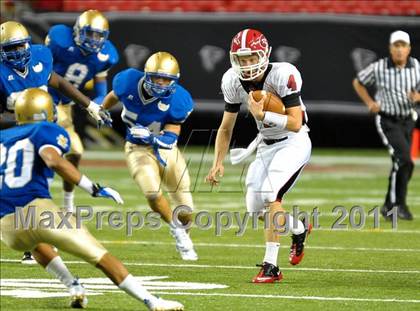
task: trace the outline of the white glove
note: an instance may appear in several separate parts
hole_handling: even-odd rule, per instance
[[[109,187],[103,187],[98,184],[97,183],[94,187],[92,195],[94,197],[100,197],[111,198],[116,202],[119,204],[123,204],[124,202],[122,198],[119,193],[115,190]]]
[[[151,135],[152,135],[149,129],[146,127],[139,125],[137,125],[130,128],[130,132],[133,137],[144,141],[148,141],[149,140]]]
[[[92,101],[90,101],[90,103],[88,107],[86,107],[87,110],[92,118],[97,122],[99,127],[104,125],[105,124],[109,126],[112,126],[112,119],[108,111],[107,111],[101,106]]]

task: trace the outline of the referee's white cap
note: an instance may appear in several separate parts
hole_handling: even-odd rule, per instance
[[[390,44],[392,44],[398,41],[402,41],[407,43],[410,44],[410,37],[408,33],[400,30],[391,33],[390,38]]]

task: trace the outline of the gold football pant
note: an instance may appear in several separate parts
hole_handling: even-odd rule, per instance
[[[175,207],[183,205],[187,206],[193,209],[193,205],[192,196],[190,190],[190,180],[188,170],[184,158],[179,150],[176,146],[170,150],[159,149],[160,156],[166,161],[167,166],[163,167],[159,162],[153,153],[153,149],[149,146],[138,145],[127,142],[125,146],[125,150],[126,158],[129,170],[132,176],[148,200],[153,199],[162,195],[162,190],[165,189],[169,195]]]
[[[70,138],[71,143],[70,150],[68,154],[82,155],[84,149],[81,140],[79,136],[75,130],[73,123],[72,108],[71,104],[62,105],[64,104],[58,104],[57,107],[57,123],[64,128],[67,132]]]
[[[27,215],[32,208],[33,212],[33,222],[25,229],[23,223],[16,217],[15,213],[4,216],[0,221],[1,237],[2,241],[10,248],[20,251],[24,251],[33,250],[39,243],[46,243],[54,246],[63,251],[78,257],[88,262],[93,265],[96,265],[104,255],[108,252],[90,233],[81,223],[80,229],[77,229],[76,219],[73,215],[68,219],[72,229],[65,227],[57,229],[62,219],[58,214],[60,210],[51,199],[35,199],[26,205],[21,211],[23,219],[27,219]],[[53,217],[47,216],[47,212],[54,217],[52,222],[46,221],[47,217],[51,219]],[[48,228],[40,228],[40,224],[48,225]]]

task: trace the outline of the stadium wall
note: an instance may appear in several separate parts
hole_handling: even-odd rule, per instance
[[[364,16],[320,14],[316,15],[296,14],[196,14],[124,13],[108,12],[107,16],[111,25],[111,39],[120,51],[121,61],[110,73],[110,82],[115,73],[127,67],[142,68],[148,56],[158,50],[167,50],[176,56],[181,66],[181,82],[192,94],[197,104],[196,109],[185,126],[182,142],[188,139],[191,143],[206,144],[208,139],[202,133],[209,129],[218,128],[224,105],[220,89],[220,81],[223,74],[229,67],[229,47],[232,36],[245,27],[260,29],[266,35],[272,48],[271,61],[287,61],[296,65],[303,77],[302,97],[309,111],[311,134],[315,146],[332,147],[380,147],[381,143],[374,126],[373,117],[367,114],[367,110],[357,97],[352,88],[351,82],[357,71],[376,59],[387,55],[389,34],[396,29],[402,29],[410,33],[412,40],[412,55],[418,58],[420,47],[420,20],[416,17]],[[57,23],[74,24],[77,13],[27,13],[22,16],[22,21],[31,31],[34,41],[42,41],[50,26]],[[240,135],[237,144],[243,145],[250,141],[255,130],[253,120],[243,111],[236,127],[241,133],[246,132],[250,135]],[[120,132],[124,132],[124,126],[118,120],[114,126]],[[192,129],[201,130],[201,135],[190,135]],[[84,122],[79,122],[79,128],[82,132]],[[114,111],[115,116],[120,112]]]

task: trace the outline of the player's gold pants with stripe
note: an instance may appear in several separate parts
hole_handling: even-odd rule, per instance
[[[71,104],[62,105],[64,104],[58,104],[57,107],[57,123],[65,129],[69,135],[71,143],[70,150],[67,154],[72,154],[81,155],[84,150],[83,145],[79,136],[75,130],[73,123],[72,108]]]
[[[65,227],[57,229],[62,219],[57,213],[62,211],[49,199],[35,199],[29,203],[20,211],[23,218],[18,218],[15,213],[4,216],[0,221],[1,237],[2,241],[10,248],[20,251],[24,251],[33,250],[39,243],[46,243],[54,246],[63,251],[79,257],[95,266],[107,251],[90,233],[83,224],[77,229],[76,217],[72,216],[68,218],[71,228]],[[30,217],[33,217],[28,227],[24,227],[22,220],[27,220],[28,212]],[[53,216],[53,222],[48,221],[47,217],[51,219],[47,214]],[[45,225],[42,227],[38,226],[41,224]],[[31,216],[32,210],[34,216]]]
[[[166,161],[167,166],[163,167],[158,161],[153,152],[153,149],[149,146],[138,145],[127,142],[125,146],[126,159],[130,173],[144,194],[148,199],[153,199],[162,195],[162,188],[166,190],[175,206],[185,205],[193,209],[193,202],[190,190],[190,180],[188,170],[184,159],[181,153],[177,147],[172,148],[171,150],[159,149],[160,156]]]

